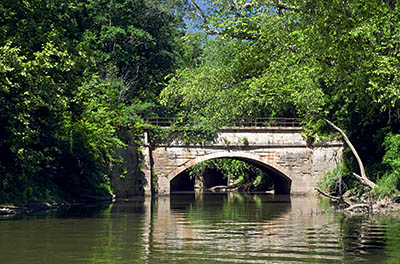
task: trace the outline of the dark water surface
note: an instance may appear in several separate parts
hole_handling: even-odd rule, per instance
[[[351,218],[333,214],[325,200],[320,200],[314,197],[235,194],[214,195],[177,195],[150,200],[142,198],[135,200],[108,205],[81,207],[33,216],[22,216],[11,218],[0,218],[0,263],[9,264],[24,263],[28,264],[127,263],[149,263],[153,264],[176,263],[400,263],[400,225],[399,218],[376,216]]]

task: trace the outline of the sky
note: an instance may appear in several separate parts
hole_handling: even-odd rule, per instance
[[[204,10],[205,8],[206,10],[208,5],[205,3],[203,2],[205,1],[200,0],[197,0],[197,4]]]
[[[206,11],[208,6],[207,2],[206,4],[203,0],[196,0],[196,2],[205,13]],[[188,26],[188,30],[192,32],[198,32],[199,30],[195,28],[193,28],[189,22],[189,20],[185,19],[185,21]]]

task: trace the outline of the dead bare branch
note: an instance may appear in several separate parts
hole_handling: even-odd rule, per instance
[[[374,182],[373,182],[368,179],[369,178],[363,177],[353,172],[352,174],[360,181],[360,183],[366,186],[371,188],[372,189],[377,186]]]
[[[230,186],[222,185],[217,185],[219,186],[214,186],[210,188],[206,189],[209,191],[214,192],[218,192],[233,191],[237,191],[239,187],[235,185]]]
[[[352,205],[344,209],[346,211],[352,211],[356,209],[363,208],[367,208],[369,211],[370,206],[367,204],[355,204],[353,205]]]
[[[345,212],[349,212],[354,211],[358,209],[367,209],[369,212],[371,207],[369,204],[361,203],[354,204],[347,199],[342,196],[339,197],[333,196],[324,192],[317,188],[316,187],[317,192],[322,195],[334,201],[344,204],[348,206],[344,210]]]
[[[376,185],[376,184],[368,179],[366,175],[365,170],[363,163],[356,150],[347,136],[342,129],[341,129],[334,124],[326,118],[322,118],[322,119],[341,134],[347,145],[348,145],[356,159],[358,163],[361,175],[362,176],[356,175],[358,174],[353,173],[360,182],[365,185],[371,188],[371,189],[377,186]]]
[[[339,197],[333,196],[329,194],[324,192],[318,188],[315,188],[318,193],[334,201],[340,202],[345,204],[349,206],[350,206],[354,205],[348,200],[341,196]]]

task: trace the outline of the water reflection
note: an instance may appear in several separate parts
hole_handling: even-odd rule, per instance
[[[316,214],[317,200],[309,197],[297,197],[293,199],[288,196],[273,196],[247,195],[231,193],[224,195],[213,195],[203,196],[198,200],[191,196],[180,196],[159,198],[156,204],[156,210],[152,240],[154,247],[153,257],[157,256],[159,262],[165,262],[172,259],[174,263],[183,263],[188,260],[192,262],[200,260],[212,263],[220,262],[225,263],[239,262],[244,263],[261,263],[277,261],[278,262],[305,261],[313,259],[340,260],[341,256],[340,248],[336,244],[338,237],[333,226],[329,224],[332,220],[321,214]],[[324,240],[323,246],[318,244],[319,240]]]
[[[18,263],[145,263],[153,264],[170,263],[397,263],[400,258],[400,224],[397,219],[381,217],[357,217],[349,218],[331,213],[329,209],[329,204],[314,197],[258,195],[229,193],[209,195],[184,194],[167,197],[159,197],[153,200],[141,198],[109,205],[78,207],[56,212],[26,217],[19,217],[12,220],[4,218],[0,220],[0,249],[1,263],[13,264]]]

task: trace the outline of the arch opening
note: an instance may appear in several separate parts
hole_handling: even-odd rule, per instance
[[[171,192],[192,191],[198,190],[201,191],[209,189],[216,186],[229,186],[229,178],[225,177],[223,173],[214,168],[205,168],[201,174],[194,174],[190,173],[190,167],[184,171],[178,174],[170,183],[170,188]]]
[[[291,188],[291,179],[281,172],[266,164],[256,160],[249,159],[243,158],[245,159],[239,158],[237,159],[242,160],[249,163],[258,168],[267,174],[271,181],[272,181],[274,193],[277,194],[290,194]]]
[[[190,177],[190,176],[187,170],[185,170],[179,174],[170,181],[170,188],[171,192],[179,192],[194,191],[195,181],[195,179]]]
[[[279,170],[268,164],[262,161],[262,158],[255,156],[250,157],[243,155],[233,155],[230,152],[227,156],[222,155],[218,156],[212,155],[208,158],[204,157],[191,162],[187,166],[183,166],[175,171],[175,175],[170,176],[170,190],[172,193],[182,191],[206,190],[215,186],[230,186],[235,184],[235,179],[231,178],[214,168],[207,168],[202,171],[201,175],[196,175],[190,172],[194,165],[199,164],[205,161],[228,159],[241,161],[262,171],[265,176],[261,185],[254,189],[248,189],[248,191],[268,191],[272,188],[275,194],[290,194],[291,186],[291,179]],[[243,191],[244,189],[239,189]]]

